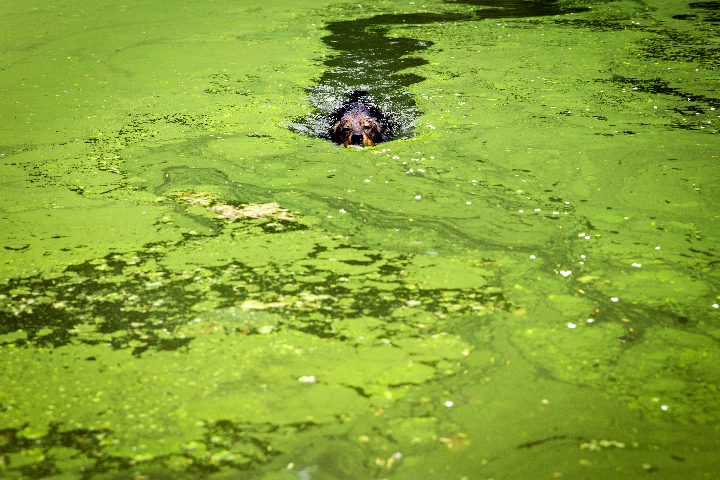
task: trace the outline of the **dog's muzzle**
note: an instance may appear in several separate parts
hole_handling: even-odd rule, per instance
[[[350,144],[355,145],[363,145],[363,134],[359,132],[355,132],[351,135],[351,139]]]

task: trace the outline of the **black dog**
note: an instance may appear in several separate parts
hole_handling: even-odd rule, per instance
[[[327,135],[330,140],[344,146],[352,145],[365,146],[372,146],[385,140],[389,137],[391,128],[389,123],[379,109],[367,100],[367,92],[361,91],[355,91],[350,94],[348,102],[337,109],[330,115],[330,127]]]

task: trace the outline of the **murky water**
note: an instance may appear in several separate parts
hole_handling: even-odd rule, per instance
[[[506,2],[500,1],[258,4],[190,1],[29,7],[17,1],[3,4],[0,120],[2,274],[0,278],[0,471],[4,478],[194,478],[321,479],[714,478],[720,470],[720,415],[718,251],[718,16],[714,2]],[[330,112],[353,90],[366,90],[396,125],[395,139],[372,148],[341,148],[321,138]]]

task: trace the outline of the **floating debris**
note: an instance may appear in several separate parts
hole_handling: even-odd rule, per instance
[[[287,209],[283,209],[276,203],[268,203],[264,204],[242,204],[240,208],[224,204],[212,206],[210,209],[215,212],[219,212],[218,218],[230,219],[239,218],[251,218],[255,219],[262,218],[270,218],[278,220],[292,221],[296,220],[295,214]]]
[[[612,440],[593,440],[590,442],[580,444],[580,448],[584,450],[595,451],[601,451],[602,449],[613,448],[617,448],[621,449],[626,447],[624,443]]]
[[[168,195],[168,198],[193,206],[201,206],[213,212],[219,213],[218,218],[225,219],[247,218],[252,219],[258,219],[262,218],[267,219],[290,221],[297,221],[296,215],[287,209],[280,208],[279,204],[274,202],[261,204],[251,203],[238,206],[217,203],[217,194],[209,192],[182,192]],[[164,199],[160,197],[156,201]]]

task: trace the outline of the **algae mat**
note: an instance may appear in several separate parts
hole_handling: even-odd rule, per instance
[[[2,5],[0,195],[0,474],[3,478],[104,479],[196,478],[317,479],[714,478],[720,470],[720,415],[718,249],[718,15],[714,3],[463,1],[448,2],[296,3],[271,5],[224,1],[94,3],[34,7],[12,0]],[[394,123],[394,140],[369,148],[341,148],[319,138],[329,114],[352,90],[365,90]]]

